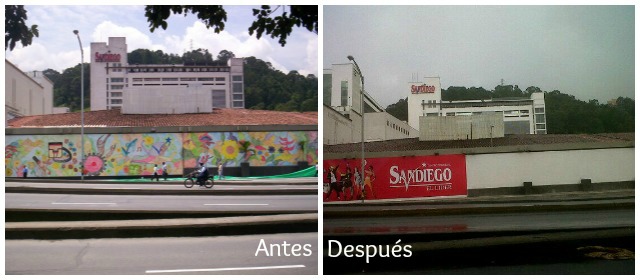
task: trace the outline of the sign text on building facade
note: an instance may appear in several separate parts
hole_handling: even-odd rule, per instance
[[[95,55],[95,62],[120,62],[121,58],[121,55],[119,54],[113,54],[109,53],[101,54],[98,52],[96,52]]]
[[[412,85],[411,88],[411,92],[412,94],[431,93],[435,93],[435,87],[436,86],[423,84],[424,85]]]

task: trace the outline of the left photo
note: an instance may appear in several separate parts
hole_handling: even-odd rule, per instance
[[[318,6],[144,6],[63,6],[5,5],[5,275],[194,275],[235,274],[318,275]]]

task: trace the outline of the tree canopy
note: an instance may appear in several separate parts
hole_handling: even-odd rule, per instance
[[[278,42],[284,47],[286,44],[286,40],[293,30],[294,26],[307,28],[306,29],[317,34],[318,30],[318,5],[290,5],[292,6],[279,5],[272,9],[270,5],[264,5],[257,9],[253,9],[253,16],[256,18],[248,29],[250,35],[256,35],[256,39],[260,39],[263,34],[272,36],[270,38],[278,38]],[[173,14],[195,14],[200,20],[204,22],[207,28],[213,28],[215,33],[219,33],[224,30],[227,19],[227,13],[222,5],[147,5],[145,8],[145,15],[149,23],[150,31],[153,32],[159,27],[166,31],[168,25],[166,20]],[[276,15],[277,10],[281,10],[280,14]]]
[[[33,24],[30,28],[26,25],[27,15],[27,11],[25,10],[23,5],[5,5],[5,49],[13,50],[17,42],[21,42],[22,46],[27,46],[31,44],[34,36],[39,37],[38,26]]]

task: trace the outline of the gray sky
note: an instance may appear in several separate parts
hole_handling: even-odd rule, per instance
[[[598,99],[601,103],[619,96],[634,98],[635,27],[633,6],[324,6],[323,22],[323,68],[330,68],[331,64],[348,62],[347,55],[353,55],[365,76],[365,88],[384,107],[407,97],[407,84],[417,72],[419,77],[439,76],[444,90],[450,86],[479,87],[491,90],[504,78],[504,84],[518,85],[523,91],[530,86],[536,86],[547,92],[557,90],[583,100]]]

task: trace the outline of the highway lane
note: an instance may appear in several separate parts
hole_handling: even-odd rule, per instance
[[[5,275],[25,274],[31,275],[90,274],[174,275],[219,274],[255,274],[259,275],[270,274],[318,275],[318,233],[294,233],[292,234],[275,234],[217,237],[180,238],[99,239],[42,241],[38,240],[5,240]],[[256,255],[262,239],[269,248],[273,244],[280,244],[280,256],[274,251],[275,256],[266,256],[263,250]],[[298,256],[293,256],[291,244],[308,245],[309,251],[299,250]],[[285,257],[284,242],[290,244]]]
[[[430,216],[405,216],[352,218],[338,219],[324,219],[324,233],[334,235],[366,235],[393,234],[436,233],[485,232],[516,231],[554,230],[563,229],[585,229],[635,226],[634,208],[630,209],[540,212],[477,214]]]
[[[197,196],[183,195],[165,195],[161,196],[151,195],[90,195],[56,194],[5,193],[5,209],[33,209],[40,210],[44,209],[63,210],[101,210],[124,211],[177,211],[210,212],[239,211],[256,212],[290,211],[311,212],[318,212],[318,195],[271,195],[261,196],[247,195],[229,196],[201,195]]]

